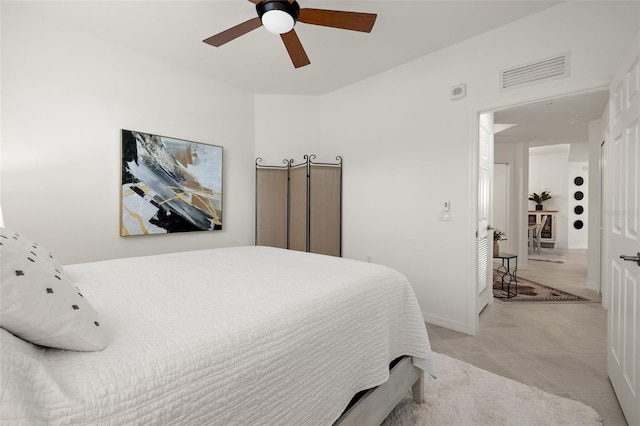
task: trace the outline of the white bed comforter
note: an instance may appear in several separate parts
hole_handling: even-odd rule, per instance
[[[235,247],[64,266],[66,272],[98,312],[110,344],[103,351],[90,353],[39,348],[0,329],[1,360],[0,417],[1,424],[85,424],[328,425],[337,419],[354,393],[380,384],[388,378],[388,362],[404,354],[424,358],[423,367],[432,357],[423,319],[412,289],[404,275],[384,266],[307,253],[263,247]]]

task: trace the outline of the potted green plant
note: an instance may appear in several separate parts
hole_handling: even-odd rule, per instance
[[[543,202],[552,198],[549,191],[544,191],[539,194],[535,193],[531,194],[528,199],[535,202],[536,204],[535,210],[543,210]]]

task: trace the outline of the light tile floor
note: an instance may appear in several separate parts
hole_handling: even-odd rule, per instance
[[[551,304],[512,304],[495,301],[480,314],[480,336],[471,336],[434,325],[427,324],[433,350],[461,360],[497,374],[541,389],[554,394],[580,401],[595,408],[603,418],[605,426],[627,426],[626,422],[606,372],[606,312],[599,303]],[[564,264],[529,261],[529,269],[519,271],[519,276],[571,292],[575,294],[597,296],[595,292],[585,288],[586,278],[586,250],[571,250],[566,252],[567,260]]]

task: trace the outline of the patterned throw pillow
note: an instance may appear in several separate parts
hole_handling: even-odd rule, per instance
[[[43,346],[80,351],[99,351],[106,347],[106,338],[100,325],[96,311],[82,295],[79,289],[64,275],[61,265],[48,251],[29,240],[5,228],[0,228],[0,327],[27,341]]]

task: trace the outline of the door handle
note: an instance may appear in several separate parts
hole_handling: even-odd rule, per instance
[[[640,252],[638,252],[636,256],[633,256],[621,255],[620,258],[626,261],[638,262],[637,263],[639,267],[640,265]]]

